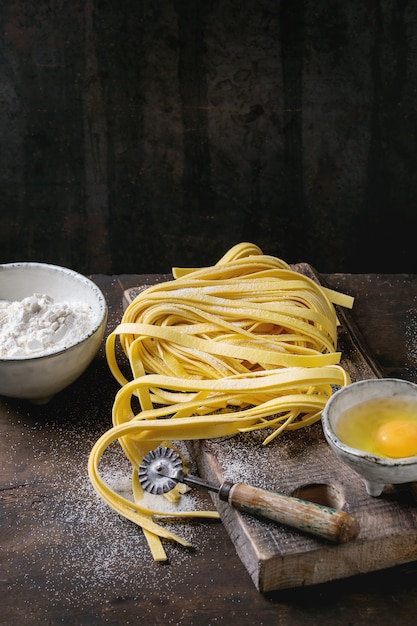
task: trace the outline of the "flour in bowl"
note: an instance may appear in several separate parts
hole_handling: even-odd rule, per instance
[[[36,293],[19,301],[0,301],[0,358],[20,358],[40,356],[61,350],[78,342],[90,333],[94,319],[93,312],[90,307],[82,303],[74,302],[56,302],[48,295]]]

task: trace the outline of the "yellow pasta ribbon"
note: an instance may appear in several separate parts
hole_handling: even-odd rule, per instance
[[[268,444],[282,432],[307,426],[319,420],[334,387],[350,384],[349,374],[340,366],[340,354],[337,350],[337,317],[334,305],[352,307],[353,298],[324,288],[294,270],[281,259],[265,255],[255,244],[243,243],[232,248],[213,266],[202,268],[173,268],[174,280],[152,286],[141,292],[126,309],[120,323],[106,339],[106,355],[109,367],[121,387],[115,398],[112,413],[113,427],[97,441],[90,454],[88,469],[91,482],[101,497],[120,514],[142,527],[155,560],[167,559],[160,539],[170,539],[186,545],[185,541],[156,522],[154,518],[191,516],[218,517],[217,511],[176,511],[150,510],[142,504],[143,493],[136,473],[144,456],[162,443],[172,446],[173,442],[228,436],[260,429],[268,430],[263,444]],[[100,460],[107,449],[117,439],[132,465],[132,500],[124,499],[107,486],[99,471]],[[119,346],[127,358],[133,378],[128,381],[119,365]],[[180,498],[179,488],[174,497]]]

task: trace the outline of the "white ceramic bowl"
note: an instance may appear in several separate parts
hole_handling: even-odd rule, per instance
[[[107,318],[107,307],[105,299],[99,288],[86,277],[70,269],[50,264],[31,262],[19,262],[0,265],[0,299],[12,302],[20,301],[36,293],[48,295],[56,302],[74,303],[79,302],[89,306],[92,312],[91,326],[87,332],[55,352],[26,357],[0,358],[0,395],[17,398],[23,398],[39,404],[47,403],[52,397],[75,381],[88,367],[99,350],[104,335]]]
[[[405,396],[415,399],[417,408],[417,385],[407,381],[393,378],[365,380],[353,383],[337,391],[328,401],[322,415],[322,423],[324,434],[330,446],[337,456],[350,467],[363,477],[367,493],[372,496],[380,496],[386,484],[398,484],[417,481],[417,456],[395,459],[385,458],[348,446],[337,437],[334,430],[338,420],[345,411],[368,400],[382,397]]]

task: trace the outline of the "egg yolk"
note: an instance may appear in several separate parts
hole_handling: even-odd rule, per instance
[[[387,457],[398,458],[407,457],[417,455],[417,423],[404,420],[394,420],[381,425],[376,432],[376,441],[381,452]]]

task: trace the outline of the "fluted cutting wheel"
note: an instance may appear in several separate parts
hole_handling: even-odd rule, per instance
[[[161,446],[156,449],[148,453],[143,459],[138,471],[139,480],[144,490],[150,493],[160,495],[171,491],[178,483],[182,474],[182,461],[179,455],[171,448]]]

